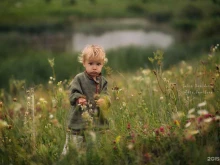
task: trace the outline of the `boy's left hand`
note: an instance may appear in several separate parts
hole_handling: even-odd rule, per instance
[[[105,100],[102,98],[101,98],[96,101],[96,105],[100,107],[101,106],[105,104]]]

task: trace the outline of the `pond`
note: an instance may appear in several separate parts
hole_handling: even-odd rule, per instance
[[[13,32],[5,34],[1,34],[1,38],[2,42],[5,40],[12,40],[18,46],[32,49],[37,50],[48,50],[54,52],[77,52],[82,50],[85,45],[92,44],[98,44],[102,46],[106,50],[129,46],[144,47],[152,47],[166,49],[174,43],[174,37],[172,33],[164,32],[163,27],[157,26],[152,26],[148,21],[141,19],[124,19],[108,20],[103,20],[87,22],[83,22],[77,23],[77,27],[75,27],[71,30],[65,31],[66,30],[55,32],[46,30],[41,33],[25,33]],[[99,28],[103,28],[101,32]]]
[[[111,49],[128,46],[154,47],[161,48],[165,49],[169,47],[174,41],[173,37],[169,34],[166,34],[162,32],[153,30],[147,32],[143,30],[117,30],[113,31],[108,31],[104,33],[101,35],[96,35],[92,34],[88,35],[81,33],[76,33],[72,35],[72,46],[71,46],[73,51],[78,51],[82,50],[83,47],[88,44],[98,44],[104,47],[106,50]]]

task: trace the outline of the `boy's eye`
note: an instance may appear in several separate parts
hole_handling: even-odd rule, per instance
[[[90,63],[87,64],[92,65],[94,64],[90,62]]]
[[[100,64],[102,63],[97,63],[98,66],[102,65]]]

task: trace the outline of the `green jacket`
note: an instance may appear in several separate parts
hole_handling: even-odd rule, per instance
[[[100,94],[100,98],[102,96],[108,96],[107,89],[108,82],[107,81],[104,77],[100,75],[97,79],[97,81],[93,80],[93,78],[89,76],[86,72],[82,72],[82,73],[77,74],[72,81],[70,85],[70,92],[69,99],[71,106],[70,114],[69,119],[68,128],[72,130],[79,131],[86,129],[89,127],[91,127],[95,129],[102,129],[108,127],[108,123],[106,119],[101,118],[100,108],[96,106],[94,96],[98,94]],[[86,98],[88,105],[86,105],[83,109],[81,105],[77,105],[77,101],[79,97],[83,97]],[[82,117],[82,114],[87,111],[88,112],[92,118],[92,122],[89,122]],[[107,101],[109,106],[110,106],[110,98],[108,97]]]

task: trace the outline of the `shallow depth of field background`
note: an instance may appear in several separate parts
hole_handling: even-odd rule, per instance
[[[220,161],[219,131],[220,87],[219,77],[220,9],[220,0],[214,0],[119,0],[1,0],[0,5],[0,141],[0,164],[206,164]],[[70,154],[63,158],[60,157],[66,134],[66,116],[69,110],[68,93],[68,84],[75,75],[84,69],[77,60],[77,56],[86,44],[100,44],[106,51],[108,62],[103,70],[103,75],[109,80],[109,92],[112,98],[111,112],[109,116],[110,126],[109,132],[102,134],[92,131],[88,132],[87,145],[85,151],[79,152],[72,147]]]

